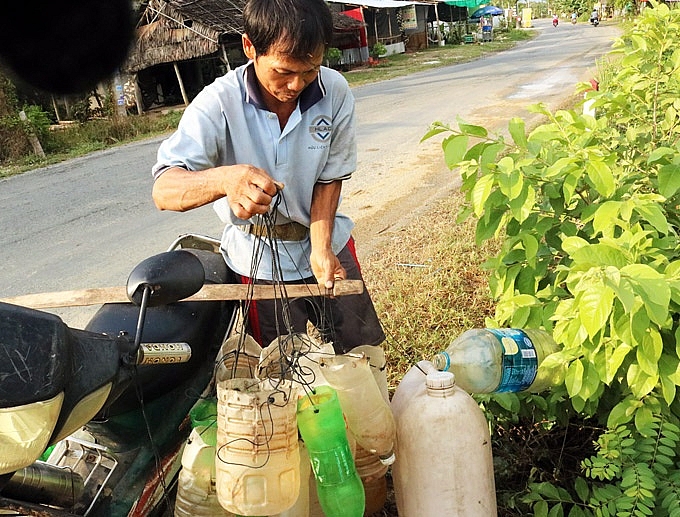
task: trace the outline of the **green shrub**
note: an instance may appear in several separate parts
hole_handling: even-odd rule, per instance
[[[517,515],[558,516],[680,515],[680,400],[676,394],[680,381],[680,107],[680,52],[675,43],[680,37],[680,12],[654,3],[618,41],[612,58],[620,59],[599,91],[588,91],[596,117],[568,109],[552,113],[540,104],[532,108],[548,120],[527,134],[523,119],[512,119],[508,127],[511,140],[489,134],[485,128],[459,122],[457,130],[437,122],[425,138],[447,131],[443,146],[447,165],[460,170],[467,203],[459,218],[476,217],[476,238],[479,243],[500,235],[503,249],[485,265],[491,273],[490,289],[497,302],[495,316],[487,322],[489,326],[542,327],[551,331],[563,350],[553,359],[568,364],[565,383],[542,395],[513,394],[479,397],[498,431],[519,425],[536,446],[552,444],[547,437],[560,432],[567,439],[566,429],[587,435],[571,471],[564,470],[565,449],[532,451],[532,457],[552,456],[549,468],[537,461],[515,494],[505,494],[503,503],[518,511]],[[590,83],[579,85],[581,93],[590,90]]]

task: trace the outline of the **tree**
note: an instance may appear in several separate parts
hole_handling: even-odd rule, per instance
[[[467,202],[460,218],[477,218],[477,242],[500,237],[502,252],[489,260],[490,288],[497,301],[496,314],[489,326],[542,327],[551,331],[563,350],[547,359],[567,366],[565,382],[544,395],[495,395],[481,400],[494,414],[489,416],[498,426],[520,421],[543,433],[574,424],[598,427],[594,452],[584,451],[577,470],[568,476],[535,475],[524,496],[511,499],[539,516],[624,515],[680,515],[680,400],[676,393],[680,382],[680,123],[680,50],[674,45],[680,36],[680,12],[660,3],[647,10],[617,43],[612,58],[618,59],[610,80],[602,81],[600,91],[587,92],[598,117],[567,109],[552,113],[540,104],[533,108],[548,120],[527,134],[523,119],[513,119],[508,126],[511,139],[490,135],[485,128],[459,122],[457,130],[438,122],[424,138],[447,131],[443,147],[448,166],[459,169]],[[581,93],[590,89],[590,84],[580,84]]]

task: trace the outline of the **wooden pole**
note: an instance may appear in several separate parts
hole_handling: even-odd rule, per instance
[[[133,80],[135,95],[135,101],[137,108],[138,114],[142,116],[144,109],[143,111],[142,92],[138,80],[138,75],[136,72],[133,76]]]
[[[197,293],[184,300],[193,301],[248,300],[310,297],[311,296],[340,296],[352,294],[360,294],[363,290],[363,282],[359,280],[337,280],[332,290],[313,284],[248,285],[242,284],[207,284]],[[6,298],[0,298],[0,302],[23,306],[35,309],[97,305],[105,303],[130,303],[125,286],[54,292],[39,293]]]
[[[178,66],[176,62],[174,62],[173,65],[178,81],[185,106],[189,106],[189,102],[185,89]]]
[[[60,124],[61,120],[57,103],[56,102],[54,95],[51,95],[51,98],[57,121],[58,124],[59,122]]]
[[[23,110],[19,112],[20,118],[26,128],[26,134],[35,154],[42,158],[46,157],[44,151],[37,137],[33,128],[24,111]]]

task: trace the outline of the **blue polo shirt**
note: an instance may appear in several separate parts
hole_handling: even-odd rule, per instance
[[[177,130],[161,144],[152,172],[155,179],[169,167],[178,166],[194,172],[222,165],[251,164],[264,170],[274,179],[285,184],[275,216],[277,222],[295,221],[309,227],[312,194],[315,183],[349,179],[356,168],[354,98],[345,79],[335,70],[321,67],[317,80],[306,87],[298,99],[298,104],[282,131],[276,115],[268,110],[262,102],[252,63],[248,63],[219,78],[200,93],[185,110]],[[308,236],[304,241],[276,241],[278,265],[274,263],[269,243],[244,232],[238,226],[256,222],[254,218],[248,221],[237,218],[231,210],[225,197],[213,203],[214,208],[225,225],[221,246],[227,264],[240,275],[270,280],[297,280],[313,276],[309,260],[311,247]],[[338,212],[331,241],[336,255],[349,241],[354,222]],[[280,267],[282,278],[277,274]]]

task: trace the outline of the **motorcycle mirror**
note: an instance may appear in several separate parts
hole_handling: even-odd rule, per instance
[[[148,302],[148,306],[157,306],[172,303],[192,295],[199,291],[203,285],[205,278],[205,271],[201,262],[194,254],[184,250],[174,250],[152,256],[142,261],[132,270],[127,282],[127,297],[136,305],[141,305],[144,290],[147,286],[151,288],[151,292]]]

